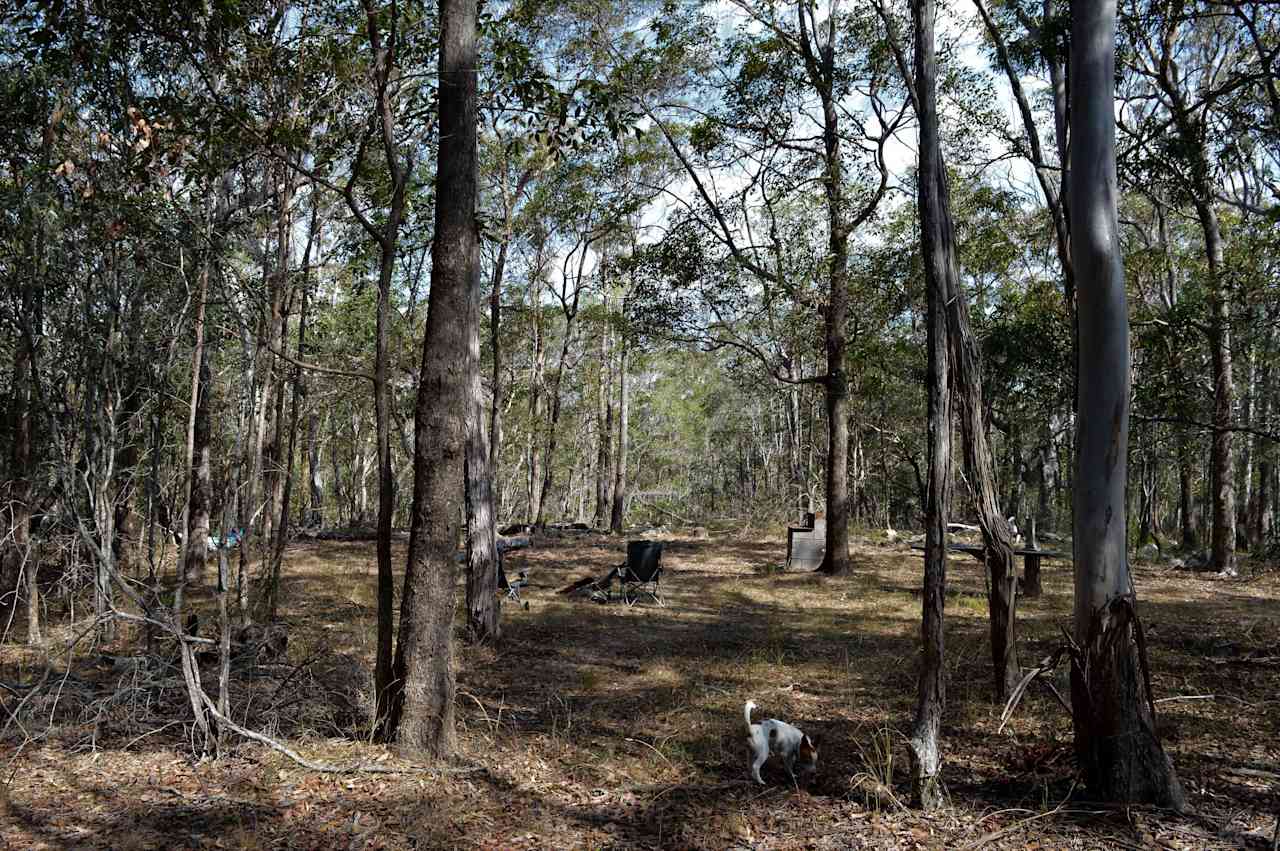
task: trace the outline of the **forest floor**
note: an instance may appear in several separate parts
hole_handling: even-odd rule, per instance
[[[592,603],[557,595],[555,589],[620,562],[624,541],[596,534],[535,539],[533,548],[508,554],[508,574],[529,569],[528,609],[505,604],[500,647],[459,650],[460,772],[447,774],[317,774],[256,743],[241,741],[219,760],[192,761],[180,690],[127,686],[130,675],[84,655],[59,661],[63,703],[27,704],[1,744],[0,845],[12,848],[833,848],[1271,848],[1280,804],[1280,574],[1274,568],[1229,580],[1144,564],[1134,570],[1150,653],[1160,728],[1194,812],[1180,816],[1145,807],[1114,808],[1091,803],[1074,784],[1071,720],[1046,687],[1034,685],[1005,731],[997,733],[1002,708],[992,704],[983,578],[979,563],[964,555],[950,560],[947,617],[948,704],[943,732],[948,806],[927,816],[900,806],[908,790],[905,739],[914,705],[922,558],[904,545],[854,547],[855,575],[839,579],[779,572],[785,546],[777,535],[713,532],[710,540],[666,535],[664,606]],[[398,765],[387,749],[366,742],[375,615],[373,543],[306,542],[287,551],[282,616],[289,630],[288,658],[248,669],[233,703],[236,719],[284,738],[308,759]],[[788,719],[819,739],[819,775],[809,790],[792,788],[771,764],[765,789],[749,783],[741,706],[749,697],[761,705],[757,716]],[[1070,564],[1045,563],[1043,597],[1020,601],[1021,658],[1025,666],[1051,654],[1070,620]],[[30,681],[45,667],[33,650],[0,648],[0,681]],[[110,682],[116,698],[90,699],[95,687]],[[1065,666],[1055,682],[1066,696]]]

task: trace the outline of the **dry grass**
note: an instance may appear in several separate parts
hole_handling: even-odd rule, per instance
[[[553,589],[621,560],[619,539],[588,536],[538,540],[534,549],[513,554],[508,570],[531,569],[530,609],[505,606],[501,647],[460,650],[458,707],[465,760],[484,770],[435,780],[416,776],[316,776],[253,744],[220,761],[194,765],[184,756],[181,725],[124,746],[133,736],[99,731],[90,750],[80,729],[10,754],[0,801],[0,840],[14,847],[243,847],[742,848],[1171,847],[1269,847],[1280,787],[1280,576],[1225,581],[1143,566],[1137,576],[1159,698],[1162,728],[1197,815],[1178,817],[1141,808],[1111,809],[1068,798],[1073,786],[1070,720],[1047,692],[1034,689],[1004,733],[995,735],[1001,708],[991,704],[983,581],[978,563],[965,556],[952,561],[947,614],[949,701],[944,731],[949,807],[927,816],[902,809],[907,762],[903,739],[913,708],[918,637],[920,558],[905,548],[858,548],[855,577],[838,579],[768,572],[783,559],[782,544],[737,538],[668,541],[665,607],[602,605],[556,596]],[[375,574],[373,544],[308,543],[290,549],[284,598],[297,703],[238,705],[235,715],[281,731],[304,755],[336,762],[388,758],[384,749],[367,743]],[[747,697],[819,737],[820,777],[809,791],[791,790],[776,773],[768,790],[748,785],[740,708]],[[1044,597],[1021,603],[1023,661],[1047,656],[1070,615],[1070,565],[1048,562]],[[4,680],[34,660],[6,647]]]

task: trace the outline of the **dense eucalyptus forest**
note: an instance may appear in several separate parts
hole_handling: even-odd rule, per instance
[[[0,733],[6,751],[0,836],[17,847],[234,842],[282,847],[1025,847],[1273,847],[1280,827],[1280,451],[1280,13],[1269,0],[722,0],[440,0],[18,0],[0,11]],[[807,787],[780,769],[764,794],[751,787],[741,705],[749,699],[817,737],[821,761]],[[661,558],[660,592],[634,602],[640,540]]]

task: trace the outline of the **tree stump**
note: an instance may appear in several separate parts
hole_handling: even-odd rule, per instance
[[[1025,570],[1024,577],[1023,596],[1030,598],[1041,596],[1042,590],[1040,575],[1041,556],[1037,554],[1027,553],[1024,557]]]

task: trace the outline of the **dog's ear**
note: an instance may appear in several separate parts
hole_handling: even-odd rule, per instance
[[[807,734],[803,734],[801,744],[806,750],[817,751],[817,745],[814,739]]]

